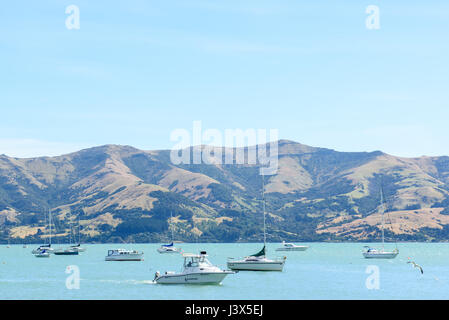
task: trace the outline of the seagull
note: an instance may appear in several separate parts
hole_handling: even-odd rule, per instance
[[[419,268],[421,273],[422,274],[423,274],[423,270],[421,266],[417,264],[413,261],[409,261],[406,263],[409,263],[414,264],[412,265],[416,268]]]

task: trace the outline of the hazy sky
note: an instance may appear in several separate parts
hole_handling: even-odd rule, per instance
[[[21,157],[60,154],[102,144],[127,144],[143,149],[171,149],[170,133],[177,128],[192,130],[193,121],[200,120],[204,129],[279,129],[279,138],[294,140],[309,145],[345,151],[381,151],[400,156],[449,155],[449,62],[449,1],[325,1],[204,0],[118,1],[19,1],[2,2],[0,9],[0,153]],[[80,9],[80,29],[66,28],[66,7],[73,4]],[[380,29],[367,29],[365,21],[369,4],[380,8]]]

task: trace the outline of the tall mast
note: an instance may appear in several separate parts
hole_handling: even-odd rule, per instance
[[[382,249],[384,249],[384,212],[385,210],[384,205],[383,190],[381,186],[381,209],[382,233]]]
[[[69,243],[71,246],[72,242],[72,227],[71,218],[71,214],[69,211],[69,224],[70,230],[69,239],[70,243]]]
[[[51,210],[49,207],[49,243],[51,247]]]
[[[78,217],[78,244],[80,244],[80,223],[79,214]]]
[[[45,208],[44,211],[44,226],[48,225],[47,224],[47,215],[45,213]],[[46,244],[46,238],[44,238],[44,244]],[[44,230],[45,232],[45,229]]]
[[[262,190],[263,202],[263,221],[264,239],[264,247],[266,244],[266,227],[265,210],[265,204],[264,185],[264,176],[262,173],[262,180],[263,186]]]
[[[170,224],[169,226],[171,230],[171,242],[173,242],[173,234],[172,219],[172,212],[171,210],[170,217]]]

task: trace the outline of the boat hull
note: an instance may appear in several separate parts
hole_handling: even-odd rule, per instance
[[[235,272],[224,271],[222,272],[209,272],[205,273],[183,274],[168,274],[162,275],[156,278],[155,282],[159,284],[220,284],[228,274],[231,274]]]
[[[296,246],[298,247],[286,248],[277,248],[276,251],[304,251],[308,249],[308,246]]]
[[[372,253],[368,252],[364,252],[363,254],[364,258],[371,259],[391,259],[395,258],[398,254],[398,252],[376,252]]]
[[[53,254],[56,255],[79,255],[79,252],[77,251],[54,251]]]
[[[282,271],[285,263],[285,261],[256,262],[236,261],[228,261],[227,265],[229,269],[233,270],[250,271]]]
[[[35,254],[35,257],[40,258],[49,258],[50,256],[50,254],[48,253],[44,253],[40,254]]]
[[[167,253],[179,253],[178,249],[168,250],[160,248],[158,248],[157,251],[162,254]]]
[[[143,254],[136,254],[138,255],[120,256],[107,256],[105,257],[105,261],[142,261],[143,259]]]

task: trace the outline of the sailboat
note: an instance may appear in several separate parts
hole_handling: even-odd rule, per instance
[[[368,259],[376,258],[379,259],[392,259],[396,257],[399,253],[399,251],[397,247],[392,251],[386,251],[384,247],[384,219],[385,205],[384,200],[383,191],[381,188],[381,207],[380,205],[381,214],[382,220],[381,218],[382,227],[381,231],[382,235],[382,248],[378,249],[370,248],[372,247],[366,246],[364,247],[363,256]]]
[[[75,249],[71,246],[67,247],[68,248],[60,248],[56,249],[53,253],[55,255],[77,255],[79,254],[78,250]],[[71,245],[72,241],[72,225],[71,221],[70,222],[70,237],[69,244]],[[70,221],[71,219],[71,217],[69,215],[69,219]]]
[[[173,229],[170,223],[171,235],[171,243],[169,244],[161,245],[161,247],[156,250],[160,253],[176,253],[180,252],[180,248],[178,248],[174,247],[173,236]],[[172,213],[170,213],[170,222],[172,222]]]
[[[42,245],[37,248],[32,250],[32,254],[39,254],[43,251],[45,250],[45,252],[50,253],[51,253],[55,250],[52,248],[51,247],[51,211],[49,208],[49,243],[47,244]],[[46,222],[46,216],[45,218],[45,224]]]
[[[72,247],[74,251],[75,250],[79,252],[84,252],[86,249],[82,247],[81,248],[80,239],[80,226],[79,215],[78,217],[78,244],[76,245],[71,245],[71,249]]]
[[[282,271],[286,260],[286,257],[274,259],[268,259],[266,256],[266,221],[265,217],[266,213],[265,207],[264,182],[264,175],[262,175],[263,189],[262,187],[263,203],[263,223],[264,241],[264,245],[262,249],[257,253],[239,260],[234,260],[234,258],[228,258],[227,265],[229,269],[234,270],[262,271]]]

